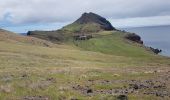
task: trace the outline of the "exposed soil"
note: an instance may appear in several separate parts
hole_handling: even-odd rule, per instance
[[[135,80],[88,80],[88,85],[83,86],[78,84],[74,85],[72,88],[77,91],[78,91],[83,94],[89,96],[93,96],[99,94],[106,94],[119,96],[121,95],[128,96],[130,94],[141,95],[152,95],[154,96],[163,98],[166,97],[170,98],[170,85],[169,87],[170,81],[170,71],[166,71],[168,72],[162,72],[157,78],[142,80],[143,79]],[[103,89],[97,90],[92,88],[94,85],[99,84],[107,85],[110,84],[117,84],[120,83],[127,84],[119,88]]]

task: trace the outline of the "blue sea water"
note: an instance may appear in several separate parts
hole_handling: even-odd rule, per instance
[[[160,54],[166,56],[170,56],[170,26],[151,26],[153,27],[149,26],[151,27],[145,27],[129,28],[124,28],[120,30],[124,30],[130,32],[135,33],[139,35],[140,35],[146,46],[150,46],[156,48],[158,48],[164,51]]]

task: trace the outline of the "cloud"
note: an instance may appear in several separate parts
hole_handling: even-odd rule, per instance
[[[58,23],[65,22],[73,21],[76,19],[84,12],[93,12],[101,15],[107,18],[121,22],[120,19],[126,19],[124,20],[136,18],[138,19],[141,18],[143,19],[147,17],[151,18],[155,16],[166,16],[170,15],[170,1],[168,0],[0,0],[0,20],[3,21],[5,20],[10,22],[14,24],[20,24],[39,23],[43,23],[60,22]]]
[[[110,19],[111,23],[115,26],[120,27],[135,27],[133,26],[137,27],[140,26],[138,27],[143,26],[149,26],[164,25],[170,25],[170,20],[169,22],[170,18],[170,14],[168,17],[168,15],[166,16],[159,16],[145,17],[128,18],[118,19]]]

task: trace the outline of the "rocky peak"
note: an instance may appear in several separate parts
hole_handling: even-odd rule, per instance
[[[101,28],[105,30],[114,30],[115,29],[111,24],[109,21],[102,17],[94,13],[90,12],[91,13],[86,13],[82,14],[82,15],[79,19],[74,22],[74,23],[83,24],[94,23],[100,25]]]

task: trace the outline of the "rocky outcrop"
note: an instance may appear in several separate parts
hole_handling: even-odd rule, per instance
[[[156,54],[158,54],[162,52],[162,50],[157,48],[157,49],[150,47],[150,50],[154,52]]]
[[[127,34],[125,37],[126,39],[136,42],[140,44],[143,44],[143,41],[142,41],[140,36],[134,33],[130,33],[132,34]]]
[[[124,37],[127,39],[134,42],[141,44],[143,44],[143,41],[142,41],[140,36],[134,33],[130,33],[132,34],[128,34]],[[157,48],[156,49],[152,47],[146,47],[150,49],[148,50],[151,50],[153,53],[158,54],[162,52],[162,50]]]
[[[86,13],[82,14],[82,15],[79,19],[74,22],[74,23],[81,24],[95,23],[99,25],[101,29],[105,30],[109,30],[107,31],[111,30],[115,30],[115,29],[111,24],[109,21],[102,17],[94,13],[90,12],[91,13]]]

